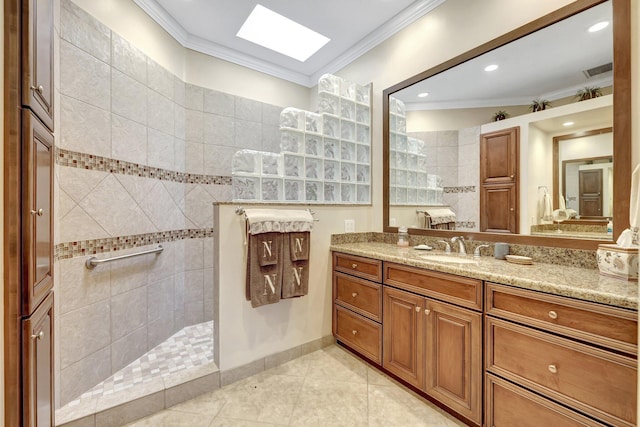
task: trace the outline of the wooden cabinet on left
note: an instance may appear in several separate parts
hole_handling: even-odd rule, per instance
[[[22,105],[32,110],[52,132],[54,128],[54,27],[53,16],[54,4],[53,0],[24,0],[22,14],[23,35],[22,40]]]
[[[53,295],[52,291],[37,309],[28,317],[23,320],[23,346],[22,350],[24,367],[23,372],[23,427],[50,427],[54,425],[54,408],[52,398],[54,392],[53,385]]]
[[[23,197],[23,211],[22,215],[23,227],[23,275],[24,279],[22,295],[22,313],[25,317],[32,313],[45,298],[53,286],[53,247],[52,243],[53,223],[53,199],[52,201],[54,143],[53,136],[48,130],[29,110],[25,109],[23,113]]]

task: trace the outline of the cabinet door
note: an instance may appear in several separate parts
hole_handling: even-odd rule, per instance
[[[23,133],[24,154],[23,161],[23,222],[24,226],[23,269],[25,280],[25,288],[22,293],[23,297],[23,315],[29,315],[40,303],[52,287],[53,283],[53,248],[52,241],[53,219],[52,187],[53,177],[53,136],[41,122],[26,109],[23,113],[24,128]]]
[[[497,184],[514,183],[518,180],[519,138],[519,128],[516,127],[481,135],[480,148],[480,164],[481,184]]]
[[[23,397],[24,401],[23,426],[28,427],[50,427],[54,425],[53,378],[53,292],[49,295],[30,317],[23,320],[23,361],[24,365],[23,380]]]
[[[53,0],[24,0],[23,21],[24,25],[23,46],[23,77],[22,100],[23,105],[29,107],[43,122],[53,132],[54,98],[54,88],[53,59],[54,47]]]
[[[383,313],[383,367],[409,383],[419,388],[423,388],[424,378],[423,365],[422,361],[424,356],[424,316],[422,312],[425,300],[424,298],[407,292],[384,286]]]
[[[519,226],[518,219],[518,204],[517,187],[514,185],[487,186],[482,186],[481,191],[481,202],[480,231],[494,232],[499,233],[518,233]]]
[[[482,416],[482,314],[441,302],[428,301],[424,312],[426,320],[426,355],[425,359],[426,375],[425,392],[467,418],[480,424]]]

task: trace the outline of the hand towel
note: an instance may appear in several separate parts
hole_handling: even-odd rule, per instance
[[[278,302],[281,297],[282,277],[283,235],[278,232],[270,232],[261,234],[248,236],[248,250],[247,255],[245,295],[247,300],[251,301],[252,307],[257,307]]]
[[[282,258],[282,298],[290,298],[302,296],[308,294],[309,278],[309,266],[310,236],[310,232],[293,232],[284,234],[283,244],[284,254]]]
[[[543,202],[542,209],[543,207],[542,219],[546,221],[551,221],[553,220],[551,196],[547,193],[545,193],[543,197]]]
[[[561,193],[559,196],[559,210],[565,210],[566,208],[566,204],[565,199]]]

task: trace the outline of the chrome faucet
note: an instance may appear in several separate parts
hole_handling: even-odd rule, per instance
[[[445,245],[445,253],[450,254],[452,252],[450,244],[445,240],[440,240],[437,242],[442,243]]]
[[[457,237],[453,237],[450,239],[452,244],[456,242],[458,243],[458,254],[461,255],[466,255],[466,250],[465,241],[463,236],[455,236]]]
[[[477,246],[474,251],[474,258],[478,258],[481,256],[481,252],[480,249],[484,248],[488,248],[491,246],[487,244],[482,244],[478,246]]]

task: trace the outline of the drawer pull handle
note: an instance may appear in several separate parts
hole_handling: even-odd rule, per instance
[[[549,311],[548,316],[552,319],[556,319],[558,318],[558,314],[554,311]]]
[[[354,263],[350,266],[354,269],[356,269],[358,265],[355,263]]]
[[[356,298],[358,294],[355,292],[353,292],[352,295],[353,298]]]
[[[31,210],[30,212],[32,215],[43,216],[44,212],[45,211],[41,208],[37,210]]]
[[[425,315],[429,315],[431,311],[430,309],[425,309],[424,311]]]
[[[33,339],[40,340],[44,338],[44,331],[41,331],[37,334],[31,335],[32,340]]]
[[[420,313],[419,312],[421,311],[421,307],[415,307],[416,312]]]
[[[554,365],[552,364],[548,366],[548,369],[551,373],[556,374],[557,372],[557,367]]]
[[[352,333],[354,335],[355,335],[359,332],[357,330],[353,330]]]

